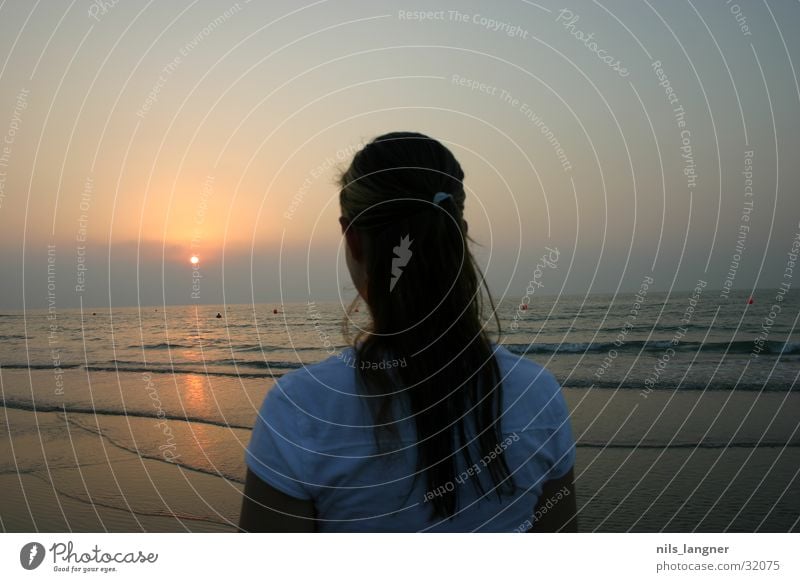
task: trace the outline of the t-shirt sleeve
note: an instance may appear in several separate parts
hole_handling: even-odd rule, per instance
[[[287,396],[280,379],[266,396],[259,411],[246,452],[246,464],[251,471],[270,486],[292,497],[299,499],[312,499],[307,480],[309,458],[311,454],[309,445],[305,438],[306,414]]]

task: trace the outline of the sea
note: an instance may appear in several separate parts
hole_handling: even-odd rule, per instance
[[[798,378],[800,371],[800,301],[797,294],[774,289],[725,293],[702,286],[688,292],[658,293],[643,286],[637,293],[579,296],[539,296],[523,307],[518,298],[504,299],[495,305],[502,332],[491,338],[520,356],[548,367],[564,387],[579,451],[575,474],[582,531],[797,531],[800,514],[800,416]],[[41,414],[55,415],[47,430],[54,444],[78,430],[144,459],[171,464],[239,485],[243,476],[242,451],[262,398],[278,377],[341,352],[350,344],[343,335],[346,306],[339,302],[309,301],[283,304],[162,306],[0,311],[0,378],[3,438],[18,442],[42,431]],[[54,467],[73,468],[77,461],[54,445],[52,454],[37,446],[1,447],[0,474],[34,473]],[[231,525],[236,517],[189,506],[182,509],[186,518]],[[350,332],[368,325],[366,305],[351,317]],[[133,428],[169,421],[170,433]],[[79,463],[96,463],[88,452]],[[65,491],[65,495],[87,497],[80,491]]]
[[[790,391],[799,389],[796,382],[800,355],[800,330],[797,326],[799,300],[796,294],[787,294],[774,314],[776,291],[763,291],[750,303],[750,295],[735,292],[726,300],[719,299],[719,292],[706,291],[710,298],[691,293],[663,293],[548,297],[544,295],[525,309],[513,301],[501,302],[496,309],[504,336],[499,341],[512,352],[539,361],[569,387],[620,390],[687,390]],[[59,309],[54,315],[45,310],[0,313],[0,364],[5,369],[51,369],[56,367],[120,373],[197,374],[271,379],[339,352],[348,345],[341,332],[346,310],[342,303],[309,301],[304,303],[218,306],[132,307],[87,310]],[[363,307],[353,314],[352,332],[367,324]]]

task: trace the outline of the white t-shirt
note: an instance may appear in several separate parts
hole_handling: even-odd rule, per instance
[[[452,519],[432,518],[432,500],[437,492],[426,491],[424,472],[414,477],[416,471],[415,430],[412,417],[397,423],[401,441],[397,451],[377,453],[372,418],[364,398],[357,392],[353,349],[280,377],[265,398],[256,421],[246,455],[247,466],[266,483],[294,498],[314,500],[320,531],[481,531],[510,532],[526,528],[522,525],[530,520],[545,482],[564,476],[575,463],[575,447],[564,397],[555,378],[541,366],[498,345],[496,353],[503,383],[502,438],[494,452],[503,451],[517,488],[515,493],[499,499],[495,491],[482,498],[470,481],[478,478],[486,490],[492,487],[488,465],[497,457],[473,454],[473,466],[467,466],[457,454],[458,477],[445,488],[459,488],[459,510]]]

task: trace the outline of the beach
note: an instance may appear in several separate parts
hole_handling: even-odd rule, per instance
[[[637,393],[565,388],[578,446],[575,472],[580,531],[794,531],[798,530],[800,483],[797,478],[800,456],[797,437],[787,445],[781,438],[795,430],[800,394],[660,393],[643,400]],[[141,416],[54,411],[40,412],[5,407],[0,415],[0,481],[4,493],[0,507],[3,531],[140,531],[177,532],[236,531],[244,472],[244,448],[250,435],[248,428],[227,428],[218,423]],[[67,377],[71,387],[82,381],[97,391],[120,389],[115,373],[74,371]],[[263,397],[265,382],[251,379],[242,381],[256,403]],[[210,393],[229,379],[185,378],[185,382],[206,384]],[[27,371],[4,372],[4,386],[27,379]],[[174,383],[173,376],[162,374],[155,378],[159,388],[166,392]],[[52,381],[50,371],[31,371],[32,382]],[[230,414],[233,424],[248,425],[248,419]],[[719,419],[709,427],[708,414]],[[122,381],[122,390],[135,390]]]
[[[141,531],[176,532],[236,531],[244,472],[244,448],[249,437],[249,430],[228,428],[211,423],[128,415],[22,410],[5,407],[0,415],[0,480],[4,494],[0,509],[4,531]],[[69,385],[75,386],[82,381],[96,390],[119,388],[114,375],[108,372],[87,374],[76,371],[67,376]],[[52,381],[51,374],[36,369],[31,376],[34,381]],[[161,375],[156,382],[160,387],[172,382],[172,377]],[[14,380],[6,371],[3,384]]]

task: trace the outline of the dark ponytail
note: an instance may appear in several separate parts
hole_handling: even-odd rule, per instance
[[[514,487],[503,453],[494,456],[502,437],[500,422],[502,397],[500,374],[483,318],[483,285],[499,332],[499,324],[488,288],[470,251],[463,216],[464,204],[463,171],[452,153],[439,142],[419,133],[398,132],[379,136],[358,152],[341,178],[340,203],[343,215],[362,236],[367,277],[367,301],[372,321],[371,328],[359,334],[354,343],[361,386],[371,405],[377,441],[380,447],[395,438],[393,403],[399,397],[407,400],[417,431],[417,472],[425,475],[427,491],[440,493],[431,498],[435,516],[450,517],[458,510],[458,494],[456,454],[459,449],[467,469],[488,454],[493,460],[486,465],[497,495]],[[368,364],[388,359],[404,360],[408,365],[388,370]],[[481,494],[487,493],[479,477],[469,479]],[[432,201],[438,192],[448,193],[438,203]]]

